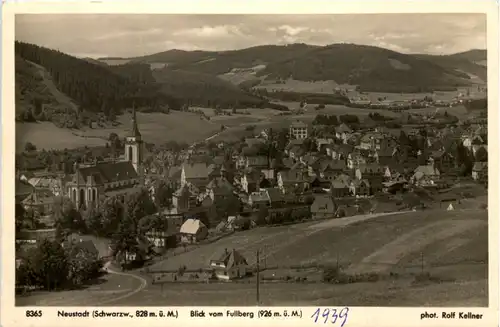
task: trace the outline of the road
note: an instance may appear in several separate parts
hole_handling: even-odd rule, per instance
[[[122,301],[144,290],[147,285],[147,280],[133,273],[123,272],[119,272],[111,268],[110,263],[106,263],[105,267],[108,273],[94,283],[82,289],[58,291],[59,292],[35,292],[26,296],[20,296],[16,297],[16,306],[84,306],[107,305],[112,305],[117,301]]]
[[[139,281],[140,281],[140,285],[136,288],[126,293],[115,298],[108,299],[97,303],[96,305],[101,305],[108,304],[130,297],[146,288],[147,284],[147,280],[135,274],[123,272],[118,272],[110,268],[111,266],[111,262],[107,262],[104,267],[105,270],[109,273],[114,275],[131,277]]]

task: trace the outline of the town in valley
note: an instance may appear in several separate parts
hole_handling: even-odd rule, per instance
[[[68,19],[43,14],[16,16],[15,73],[16,116],[15,229],[16,306],[29,306],[379,306],[488,307],[488,120],[486,43],[467,43],[450,30],[486,39],[485,15],[425,15],[381,14],[374,18],[353,15],[323,22],[329,17],[238,17],[239,25],[230,17],[212,15],[181,17],[156,15],[115,15],[108,30],[94,27],[108,20],[100,15],[80,14]],[[337,42],[341,37],[324,31],[341,20],[344,41],[352,34],[352,42]],[[416,48],[426,32],[435,43]],[[397,38],[398,29],[394,19],[406,26],[401,38]],[[355,28],[374,24],[372,35]],[[138,30],[118,30],[121,24]],[[59,33],[71,30],[76,36]]]

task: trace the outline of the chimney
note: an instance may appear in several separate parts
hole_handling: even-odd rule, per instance
[[[226,247],[225,249],[225,253],[227,256],[228,252],[228,249]]]

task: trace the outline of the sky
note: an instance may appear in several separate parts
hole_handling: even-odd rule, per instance
[[[475,49],[486,49],[486,14],[377,14],[273,15],[179,15],[155,14],[16,14],[15,30],[16,40],[32,43],[54,49],[79,57],[135,57],[174,49],[189,50],[205,50],[218,51],[240,49],[258,45],[302,43],[317,45],[326,45],[336,43],[351,43],[377,46],[404,53],[450,54]]]

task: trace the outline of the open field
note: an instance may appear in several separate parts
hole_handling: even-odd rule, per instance
[[[340,85],[333,81],[318,81],[312,82],[289,79],[285,81],[285,83],[279,83],[265,81],[254,88],[261,89],[265,89],[270,92],[275,91],[295,92],[304,93],[321,93],[332,94],[337,87],[349,90],[354,90],[356,86],[350,85]]]
[[[85,145],[89,146],[104,145],[110,133],[115,133],[122,137],[126,135],[130,130],[131,126],[130,121],[130,115],[126,114],[118,117],[118,120],[121,124],[115,127],[79,130],[71,130],[58,128],[51,123],[16,123],[16,145],[17,149],[22,150],[26,142],[31,142],[39,148],[52,149],[59,149],[80,147]],[[138,113],[139,128],[143,136],[145,142],[160,144],[172,140],[180,141],[189,143],[207,138],[220,130],[220,123],[202,120],[199,115],[190,113],[172,111],[170,114],[154,113]]]
[[[289,226],[260,228],[235,234],[216,242],[177,256],[151,266],[150,270],[174,270],[185,264],[188,269],[206,268],[211,258],[220,254],[226,249],[234,248],[240,251],[250,264],[254,263],[256,250],[261,250],[261,257],[268,266],[285,266],[315,264],[334,264],[339,260],[343,267],[356,267],[356,271],[368,272],[372,270],[381,271],[377,264],[384,264],[384,271],[389,271],[407,257],[421,252],[426,248],[445,240],[450,241],[456,238],[463,240],[462,251],[474,251],[477,261],[486,260],[488,247],[487,236],[487,210],[447,211],[442,210],[423,212],[411,212],[384,216],[368,215],[329,220],[319,223],[313,222]],[[467,245],[477,237],[482,237],[482,247],[469,249]],[[439,263],[442,258],[438,257],[427,264]],[[360,243],[359,239],[371,241]],[[459,260],[453,264],[463,264]],[[435,248],[433,254],[438,252]]]
[[[357,222],[347,225],[347,220],[337,219],[316,223],[307,223],[285,227],[263,228],[242,232],[158,264],[149,269],[175,269],[184,264],[189,268],[206,267],[210,258],[226,248],[234,247],[240,250],[251,264],[255,261],[255,251],[261,248],[263,260],[262,265],[269,268],[275,264],[284,268],[264,271],[263,275],[273,272],[291,275],[294,270],[285,266],[318,263],[335,265],[338,259],[341,267],[358,272],[375,272],[387,278],[391,273],[398,273],[399,278],[383,279],[377,282],[339,285],[319,283],[282,283],[265,282],[261,284],[261,305],[329,305],[339,303],[355,306],[488,306],[488,289],[487,276],[488,268],[487,211],[430,211],[390,215],[371,219],[356,218]],[[187,283],[167,283],[162,286],[152,285],[142,292],[113,304],[130,305],[139,303],[146,305],[255,305],[255,284],[251,279],[249,282],[221,284]],[[414,283],[414,276],[422,270],[422,256],[424,260],[423,270],[446,280],[439,282]]]

